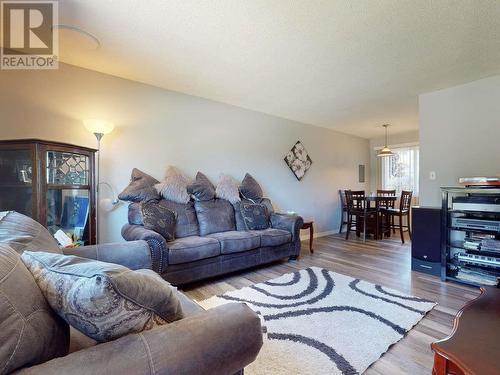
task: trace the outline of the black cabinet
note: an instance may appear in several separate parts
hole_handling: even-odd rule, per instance
[[[433,207],[412,207],[412,270],[431,274],[437,276],[441,276],[441,215],[442,209]]]

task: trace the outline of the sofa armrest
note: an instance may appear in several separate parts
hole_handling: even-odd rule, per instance
[[[158,233],[148,229],[141,225],[137,225],[125,224],[122,228],[121,233],[123,238],[127,241],[133,241],[142,240],[147,242],[149,246],[152,260],[152,269],[160,274],[164,272],[168,263],[168,247],[167,242],[164,237],[159,234]]]
[[[272,228],[285,230],[290,232],[292,235],[292,241],[300,240],[300,230],[303,225],[303,220],[301,216],[295,215],[286,214],[278,213],[272,213],[271,216],[271,224]]]
[[[272,213],[271,216],[271,225],[273,228],[280,229],[288,231],[292,234],[292,252],[291,259],[296,259],[300,254],[301,249],[300,232],[304,222],[302,217],[297,215],[293,215],[278,213]]]
[[[152,260],[151,253],[147,241],[134,241],[132,242],[112,243],[96,245],[85,246],[73,248],[66,248],[62,250],[65,255],[73,255],[95,260],[122,265],[133,270],[144,269],[152,269]]]
[[[227,304],[207,311],[201,314],[191,317],[148,331],[123,337],[117,340],[75,352],[65,357],[58,358],[36,366],[18,371],[19,375],[35,375],[71,374],[75,375],[122,374],[141,375],[145,374],[212,375],[229,375],[234,374],[247,365],[254,361],[262,345],[262,335],[260,319],[250,308],[242,304]]]

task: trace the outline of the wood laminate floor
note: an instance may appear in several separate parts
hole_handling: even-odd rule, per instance
[[[441,282],[439,278],[411,271],[410,262],[410,244],[402,245],[398,236],[380,241],[369,240],[365,243],[356,239],[346,240],[341,236],[333,235],[315,239],[314,244],[314,254],[309,254],[307,242],[303,241],[301,256],[297,261],[283,261],[200,283],[188,286],[182,290],[194,300],[203,300],[209,297],[271,279],[287,273],[313,266],[322,267],[340,273],[392,288],[399,291],[438,302],[437,306],[399,342],[394,345],[364,373],[368,375],[431,374],[433,362],[433,354],[430,348],[430,343],[447,336],[452,330],[453,319],[458,310],[469,300],[479,295],[478,289],[458,284]]]

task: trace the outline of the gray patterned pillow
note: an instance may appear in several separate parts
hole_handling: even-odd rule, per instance
[[[193,196],[196,201],[207,201],[215,199],[215,188],[205,174],[198,172],[194,181],[188,185],[187,189],[189,194]]]
[[[187,203],[190,201],[190,197],[187,191],[187,187],[189,183],[189,179],[174,167],[170,166],[167,170],[164,180],[160,183],[155,185],[156,189],[161,196],[166,199],[178,203]]]
[[[175,239],[176,213],[169,209],[155,202],[145,202],[141,204],[142,218],[143,224],[145,228],[155,231],[164,237],[167,241],[171,241]]]
[[[152,270],[144,270],[132,271],[125,267],[119,265],[91,260],[79,257],[39,252],[31,252],[25,251],[21,258],[31,273],[46,299],[54,311],[72,326],[88,336],[100,342],[110,341],[131,333],[136,333],[183,318],[181,307],[174,288]]]
[[[240,186],[240,192],[243,198],[250,200],[256,203],[263,198],[263,193],[262,189],[256,180],[248,173],[246,173],[241,185]]]
[[[241,201],[239,194],[239,190],[237,184],[231,176],[227,175],[222,175],[217,185],[216,190],[216,197],[222,199],[228,200],[230,203],[234,204],[237,202]]]
[[[129,185],[117,196],[120,200],[136,202],[155,200],[158,200],[160,197],[158,193],[154,187],[159,181],[147,174],[141,171],[134,167],[131,174],[131,179]]]
[[[241,213],[247,230],[263,230],[269,228],[269,214],[267,208],[264,204],[248,203],[241,202],[240,207]]]

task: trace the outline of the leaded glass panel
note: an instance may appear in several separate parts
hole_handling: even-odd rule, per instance
[[[89,185],[89,180],[90,164],[88,156],[79,154],[61,151],[47,151],[47,183],[55,185]]]

